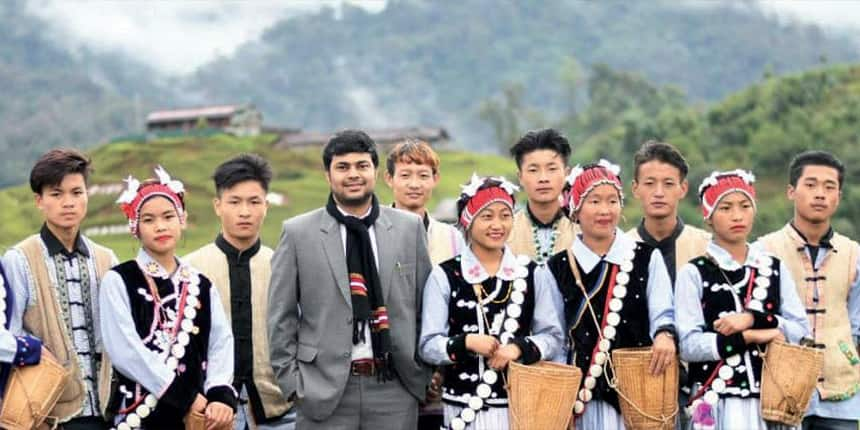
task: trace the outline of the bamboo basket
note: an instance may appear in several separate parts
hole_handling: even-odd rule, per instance
[[[27,430],[39,427],[49,416],[64,389],[69,377],[69,372],[49,354],[42,354],[39,364],[21,367],[13,367],[8,382],[0,411],[0,428],[10,430]]]
[[[823,366],[824,355],[821,349],[793,345],[780,341],[774,341],[768,344],[764,359],[764,365],[761,389],[761,412],[764,420],[782,423],[793,426],[800,425],[808,406]]]
[[[195,411],[190,411],[186,416],[184,422],[186,430],[206,430],[206,420],[205,415],[199,412]]]
[[[675,359],[662,375],[653,376],[649,369],[652,353],[650,346],[642,348],[623,348],[612,351],[612,363],[616,388],[619,398],[619,402],[626,427],[630,430],[674,430],[678,410],[678,363]]]
[[[509,363],[508,378],[508,390],[510,425],[511,430],[560,430],[567,429],[572,416],[573,407],[582,377],[582,371],[574,366],[544,361],[530,365],[525,365],[514,362]]]

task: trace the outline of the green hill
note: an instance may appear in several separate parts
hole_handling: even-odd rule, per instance
[[[860,127],[860,65],[832,67],[779,78],[769,78],[712,106],[687,105],[672,88],[657,87],[637,75],[597,67],[588,85],[594,102],[582,112],[572,112],[557,122],[566,131],[574,148],[571,164],[588,162],[604,157],[621,164],[623,179],[629,185],[633,152],[647,139],[667,140],[680,148],[690,163],[691,190],[680,211],[691,224],[701,224],[695,195],[698,184],[713,169],[749,168],[758,176],[759,212],[754,231],[756,235],[779,228],[791,215],[791,205],[784,196],[790,157],[805,149],[825,149],[836,153],[848,166],[842,204],[834,222],[839,231],[856,238],[860,232],[854,221],[860,217],[860,188],[851,183],[860,176]],[[286,196],[287,205],[271,207],[264,229],[264,243],[275,245],[282,220],[324,204],[328,190],[321,167],[319,148],[286,151],[273,148],[274,135],[245,138],[217,135],[210,137],[169,138],[148,142],[118,142],[100,146],[91,152],[96,170],[91,186],[118,184],[129,172],[139,178],[151,176],[153,167],[160,163],[187,185],[190,223],[180,249],[183,254],[211,240],[219,229],[210,204],[213,194],[210,176],[216,165],[239,152],[257,152],[271,161],[276,174],[271,190]],[[497,156],[455,151],[441,151],[442,181],[430,205],[458,195],[459,187],[473,172],[514,177],[515,167],[512,160]],[[41,223],[26,185],[0,190],[0,246],[7,247],[36,230]],[[124,224],[123,216],[114,204],[117,192],[91,196],[88,218],[83,228]],[[95,237],[125,258],[136,252],[136,242],[125,233]],[[622,228],[638,223],[639,209],[629,192]],[[390,202],[391,196],[380,176],[377,189],[383,202]]]
[[[285,20],[266,30],[260,40],[249,42],[233,54],[200,68],[198,72],[184,81],[188,92],[214,100],[252,99],[271,121],[314,129],[331,129],[361,124],[368,127],[420,121],[445,125],[466,149],[493,147],[489,131],[479,119],[481,102],[501,92],[507,82],[522,82],[525,102],[547,112],[557,112],[585,98],[582,94],[565,91],[560,74],[563,64],[573,61],[587,70],[596,64],[606,64],[615,69],[639,73],[655,83],[675,85],[694,100],[716,101],[757,81],[768,70],[778,75],[808,69],[824,63],[854,62],[860,57],[856,43],[811,25],[783,22],[762,11],[754,2],[605,1],[601,2],[554,0],[535,2],[393,0],[381,12],[373,14],[345,4],[339,14],[331,8]]]
[[[778,228],[792,216],[792,207],[785,195],[790,160],[797,153],[807,149],[821,149],[833,152],[845,163],[847,170],[841,205],[834,223],[842,233],[857,237],[860,231],[855,221],[860,218],[860,188],[854,183],[860,175],[860,129],[857,125],[860,118],[860,65],[834,67],[781,77],[768,78],[709,107],[678,104],[671,94],[671,89],[657,88],[642,79],[623,73],[604,71],[603,81],[606,92],[599,103],[594,103],[584,112],[570,115],[563,120],[564,126],[579,144],[574,151],[577,161],[606,157],[621,163],[626,180],[630,180],[633,154],[643,141],[655,138],[673,143],[684,153],[691,166],[690,178],[691,190],[681,210],[687,220],[699,220],[695,191],[702,178],[715,169],[750,168],[758,178],[759,210],[754,233],[759,234]],[[637,210],[633,204],[626,212],[635,222]]]
[[[217,135],[210,138],[183,138],[165,139],[148,142],[116,142],[99,147],[90,152],[95,168],[89,187],[117,184],[130,173],[140,179],[152,176],[153,167],[160,163],[174,176],[185,183],[190,221],[181,242],[179,254],[183,255],[212,240],[218,231],[218,221],[213,212],[212,203],[214,192],[211,175],[215,167],[225,160],[241,152],[255,152],[267,158],[273,166],[275,176],[269,191],[283,194],[287,203],[283,206],[271,206],[263,230],[264,244],[275,246],[279,237],[282,220],[325,204],[328,190],[321,165],[320,148],[312,148],[293,151],[278,150],[271,146],[276,136],[264,135],[253,138],[241,138],[225,135]],[[442,199],[459,195],[459,186],[475,171],[481,174],[504,174],[513,179],[515,170],[514,163],[501,157],[450,151],[439,151],[442,162],[442,180],[433,198],[432,207]],[[0,190],[0,205],[5,208],[0,213],[0,246],[4,249],[37,230],[41,224],[41,218],[34,206],[32,194],[26,185]],[[117,192],[106,195],[97,194],[90,197],[88,214],[83,229],[99,226],[121,225],[125,223],[124,216],[114,203]],[[98,242],[112,248],[122,258],[129,258],[137,252],[137,242],[128,233],[92,237]],[[387,203],[391,202],[391,194],[384,182],[381,169],[376,188],[381,201]]]
[[[809,69],[823,63],[858,62],[857,42],[813,25],[780,21],[751,1],[737,2],[675,1],[593,2],[554,0],[535,2],[390,0],[383,11],[373,14],[346,4],[338,12],[330,8],[282,20],[264,31],[261,37],[187,75],[172,77],[145,65],[140,53],[105,52],[102,48],[70,47],[74,42],[54,25],[30,12],[41,7],[38,0],[9,0],[0,2],[0,81],[3,91],[0,106],[0,187],[24,182],[29,166],[47,149],[61,145],[90,149],[118,134],[141,133],[145,115],[150,109],[208,104],[252,102],[263,111],[267,125],[323,130],[347,127],[386,127],[415,124],[440,125],[449,129],[459,147],[475,150],[495,147],[491,128],[481,121],[481,109],[486,101],[502,93],[511,81],[523,84],[523,101],[555,116],[572,104],[582,109],[592,101],[591,95],[565,85],[598,64],[641,75],[658,84],[673,84],[693,100],[715,101],[758,80],[767,71],[778,74]],[[572,74],[565,65],[581,65]]]

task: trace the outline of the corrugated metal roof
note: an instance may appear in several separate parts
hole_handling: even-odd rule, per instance
[[[149,113],[146,118],[147,123],[153,123],[194,119],[202,117],[207,118],[217,118],[226,117],[232,115],[243,106],[240,105],[219,105],[215,106],[209,106],[193,108],[156,111]]]

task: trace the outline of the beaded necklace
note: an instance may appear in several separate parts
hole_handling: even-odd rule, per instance
[[[540,227],[536,224],[532,223],[532,227],[533,241],[535,245],[535,261],[539,264],[549,258],[555,248],[555,245],[558,234],[558,225],[560,221],[560,217],[552,223],[552,232],[549,243],[547,247],[542,247],[539,238],[539,233]]]

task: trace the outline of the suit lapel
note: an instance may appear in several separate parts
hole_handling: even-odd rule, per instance
[[[380,214],[374,226],[378,256],[378,272],[384,301],[387,305],[389,301],[388,299],[392,286],[391,284],[395,268],[400,263],[395,260],[395,253],[397,238],[393,237],[393,225],[390,221],[384,208],[380,208]]]
[[[349,283],[348,272],[339,223],[323,209],[321,217],[320,228],[324,252],[327,258],[336,286],[349,306],[352,307],[349,287]]]

